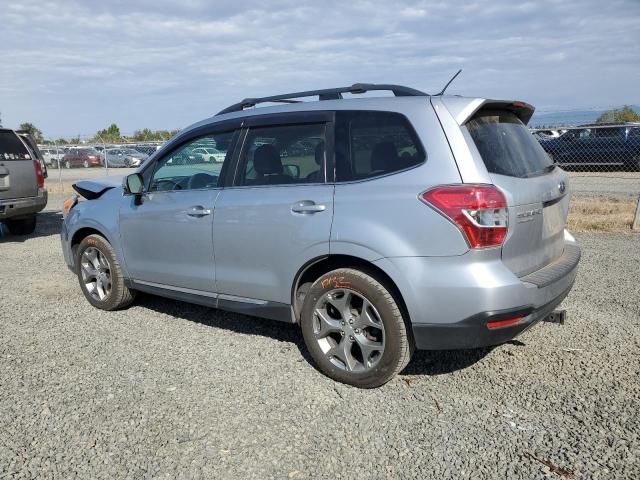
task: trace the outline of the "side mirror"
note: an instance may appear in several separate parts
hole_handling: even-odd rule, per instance
[[[291,164],[282,165],[286,174],[296,179],[300,178],[300,167],[297,165]]]
[[[124,183],[125,193],[138,196],[142,194],[144,189],[144,184],[142,176],[138,173],[134,173],[127,176]]]

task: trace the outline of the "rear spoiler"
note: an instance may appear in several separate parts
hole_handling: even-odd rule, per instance
[[[477,113],[481,109],[494,109],[507,110],[512,112],[526,125],[531,118],[536,108],[526,102],[518,101],[494,100],[477,98],[473,99],[458,97],[442,97],[442,102],[459,125],[463,125]]]

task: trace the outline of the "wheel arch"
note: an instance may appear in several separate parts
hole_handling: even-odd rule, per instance
[[[98,229],[92,226],[86,226],[80,228],[75,231],[71,237],[70,246],[70,250],[73,258],[75,262],[75,260],[77,249],[82,240],[90,235],[95,234],[99,235],[104,238],[108,242],[112,244],[107,235]]]
[[[295,322],[299,323],[305,291],[300,289],[308,287],[321,276],[330,271],[340,268],[353,268],[369,274],[389,290],[400,309],[407,327],[407,333],[411,336],[411,321],[406,304],[400,290],[389,274],[379,266],[369,261],[359,257],[343,254],[336,254],[314,258],[308,262],[299,269],[292,284],[291,303]]]

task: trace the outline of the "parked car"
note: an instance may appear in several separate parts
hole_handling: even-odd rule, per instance
[[[542,139],[556,138],[560,136],[561,132],[560,130],[554,129],[536,129],[531,132],[536,136]]]
[[[254,99],[235,104],[211,118],[182,131],[122,183],[114,178],[78,182],[74,187],[87,201],[67,201],[61,234],[64,257],[90,304],[107,311],[128,307],[138,291],[300,325],[306,346],[320,370],[331,378],[360,387],[376,387],[388,381],[406,366],[414,349],[451,349],[480,347],[504,343],[549,315],[570,291],[576,275],[581,250],[565,228],[569,202],[567,173],[554,165],[525,126],[535,109],[526,103],[426,94],[406,86],[362,85]],[[194,149],[214,143],[225,156],[223,163],[183,162]],[[305,97],[317,95],[320,101],[247,109],[262,103]],[[342,98],[342,93],[356,93],[390,89],[396,97]]]
[[[105,150],[104,156],[107,167],[139,167],[148,157],[148,155],[131,148],[114,148]]]
[[[218,162],[220,163],[224,161],[226,155],[225,152],[222,152],[213,147],[197,147],[190,152],[194,155],[198,155],[205,162]]]
[[[145,153],[150,156],[152,154],[156,152],[160,146],[161,145],[153,144],[135,144],[130,147],[140,152]]]
[[[557,138],[540,140],[540,144],[553,160],[557,164],[564,167],[577,168],[601,169],[614,167],[634,171],[640,171],[640,124],[628,124],[626,125],[591,125],[569,130]]]
[[[32,158],[37,160],[40,164],[43,172],[43,175],[45,179],[48,177],[47,166],[44,158],[37,144],[29,132],[24,130],[16,130],[15,133],[20,137],[23,142],[27,147]]]
[[[63,156],[62,165],[66,168],[85,167],[85,168],[102,166],[102,155],[96,150],[92,148],[80,147],[81,148],[72,148]]]
[[[54,168],[58,168],[61,161],[64,156],[65,152],[64,148],[58,148],[46,147],[40,149],[42,153],[45,163],[49,167]]]
[[[20,235],[32,233],[36,226],[36,214],[46,206],[48,197],[44,184],[45,180],[44,170],[41,161],[36,158],[30,148],[21,137],[12,130],[6,129],[0,129],[0,221],[6,225],[10,233]]]

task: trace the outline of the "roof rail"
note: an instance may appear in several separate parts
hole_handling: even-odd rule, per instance
[[[347,87],[341,87],[326,89],[305,91],[258,98],[247,98],[220,111],[217,115],[233,112],[237,112],[261,103],[273,102],[294,103],[298,102],[292,99],[317,96],[319,100],[327,100],[342,99],[342,93],[360,94],[371,91],[391,91],[396,96],[428,96],[427,93],[408,87],[390,84],[373,84],[357,83]]]

